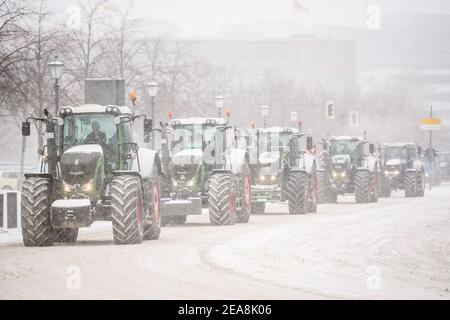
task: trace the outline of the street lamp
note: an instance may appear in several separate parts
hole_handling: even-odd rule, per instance
[[[264,128],[267,128],[267,115],[268,117],[270,107],[268,106],[262,106],[260,107],[263,118],[264,126]]]
[[[55,60],[49,63],[48,64],[48,65],[52,79],[55,79],[55,83],[54,87],[55,93],[55,117],[58,113],[59,107],[59,80],[62,76],[63,71],[64,69],[64,65],[58,58],[58,56],[55,56]]]
[[[292,122],[294,127],[295,127],[298,117],[298,116],[297,112],[291,112],[290,116],[291,122]]]
[[[157,94],[158,94],[159,86],[156,81],[151,81],[153,82],[149,82],[146,86],[148,93],[151,99],[151,118],[154,126],[156,122],[155,121],[155,102]],[[151,145],[153,150],[155,149],[155,132],[156,131],[152,130],[152,141]]]
[[[218,117],[221,118],[222,116],[222,111],[224,104],[225,99],[224,97],[220,95],[221,96],[216,96],[215,101],[218,112]]]

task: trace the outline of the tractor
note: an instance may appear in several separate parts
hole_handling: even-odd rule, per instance
[[[248,155],[246,149],[239,146],[243,139],[241,132],[234,126],[230,126],[224,118],[189,118],[171,120],[168,124],[168,136],[162,140],[167,141],[168,153],[171,159],[165,174],[162,202],[162,216],[163,225],[171,224],[178,225],[185,224],[189,215],[202,215],[202,208],[209,208],[210,223],[215,226],[233,225],[237,223],[247,223],[250,217],[251,207],[250,191],[251,175]]]
[[[30,136],[31,121],[42,122],[46,128],[46,145],[38,152],[41,157],[40,173],[26,173],[22,189],[21,207],[22,211],[22,233],[25,246],[50,246],[56,242],[73,243],[77,240],[79,228],[88,227],[96,221],[112,221],[114,243],[119,244],[137,244],[145,240],[157,240],[160,234],[160,188],[159,183],[160,167],[160,159],[155,151],[139,147],[133,140],[132,125],[137,119],[143,119],[144,129],[147,139],[152,129],[152,121],[143,116],[135,115],[129,108],[110,105],[87,104],[77,107],[64,107],[59,109],[58,117],[54,117],[46,110],[45,117],[29,117],[22,125],[22,135]]]
[[[397,143],[391,144],[385,143],[381,145],[381,171],[382,175],[381,182],[381,197],[390,197],[393,190],[405,190],[406,197],[423,197],[425,190],[425,171],[424,164],[417,159],[418,149],[414,143]]]
[[[426,183],[428,183],[430,187],[435,186],[439,186],[442,181],[441,168],[439,164],[440,162],[440,156],[437,150],[433,148],[427,148],[424,152],[421,158],[425,168],[425,175]]]
[[[276,203],[287,202],[290,214],[317,213],[317,179],[316,175],[317,165],[316,156],[306,150],[305,135],[295,128],[272,127],[263,129],[255,129],[251,136],[250,151],[252,162],[252,214],[264,214],[266,203]],[[312,138],[308,138],[308,143],[312,145]]]
[[[319,203],[336,203],[338,195],[349,194],[354,194],[357,203],[377,202],[379,189],[378,183],[379,179],[379,166],[378,161],[375,156],[375,146],[369,143],[365,138],[348,136],[332,137],[324,143],[324,151],[322,157],[322,169],[318,171],[318,193]]]

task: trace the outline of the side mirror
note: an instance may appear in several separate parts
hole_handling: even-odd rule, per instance
[[[375,145],[373,144],[369,144],[369,153],[372,155],[376,154],[375,153]]]
[[[22,136],[26,137],[30,136],[31,132],[30,126],[30,122],[23,122],[22,125]]]

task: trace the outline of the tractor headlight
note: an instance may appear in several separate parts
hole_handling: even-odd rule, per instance
[[[174,180],[172,182],[174,188],[178,188],[179,184],[178,181]]]
[[[271,176],[270,177],[270,181],[272,182],[276,182],[277,178],[278,177],[273,175]]]
[[[266,176],[262,175],[260,177],[259,175],[259,180],[262,182],[266,182]]]
[[[196,181],[195,178],[187,182],[187,187],[191,188],[195,186],[196,185]]]
[[[74,187],[66,183],[64,183],[63,186],[64,192],[67,193],[71,193],[74,189]]]
[[[83,192],[87,192],[88,193],[94,190],[94,184],[92,179],[91,181],[81,187],[81,191]]]

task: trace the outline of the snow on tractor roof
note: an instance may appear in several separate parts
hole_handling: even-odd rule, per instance
[[[402,143],[398,142],[400,143],[384,143],[383,142],[382,147],[409,147],[407,146],[411,147],[415,147],[415,143],[408,142],[406,143]]]
[[[116,108],[121,112],[119,113],[126,115],[130,115],[134,113],[127,107],[125,106],[105,106],[94,104],[85,104],[87,105],[83,105],[76,107],[72,107],[70,106],[64,108],[70,108],[72,110],[72,114],[76,114],[95,113],[106,113],[108,108],[112,108],[110,107]]]
[[[194,118],[175,119],[170,122],[171,127],[172,126],[189,125],[197,124],[198,125],[211,124],[220,125],[226,125],[227,121],[223,118],[208,118],[192,117]]]
[[[261,133],[283,133],[298,134],[302,134],[299,130],[295,128],[285,127],[272,127],[268,128],[260,129],[257,130]]]
[[[334,136],[330,138],[330,141],[363,141],[365,140],[361,137],[355,136]]]

